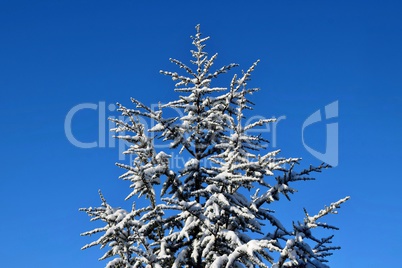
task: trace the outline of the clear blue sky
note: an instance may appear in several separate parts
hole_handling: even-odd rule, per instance
[[[0,45],[1,135],[0,226],[2,230],[0,252],[1,266],[13,268],[36,267],[104,267],[105,262],[97,262],[102,253],[97,249],[81,251],[81,246],[90,241],[78,235],[94,227],[84,213],[78,212],[78,208],[99,205],[97,190],[102,189],[107,199],[116,206],[131,206],[122,200],[129,192],[128,185],[116,178],[123,172],[113,165],[118,159],[118,150],[106,142],[106,148],[79,149],[67,140],[64,129],[65,118],[70,109],[79,104],[105,102],[106,106],[117,101],[129,105],[129,97],[133,96],[148,104],[174,99],[172,82],[158,73],[159,69],[176,70],[167,60],[172,57],[189,62],[190,35],[194,34],[194,26],[200,22],[202,32],[212,37],[207,48],[210,53],[219,52],[218,65],[237,61],[244,70],[258,58],[261,62],[254,74],[251,85],[262,89],[253,99],[256,104],[255,114],[267,116],[287,116],[278,126],[277,147],[283,149],[283,156],[304,157],[304,165],[320,163],[302,146],[301,131],[304,120],[317,110],[334,101],[339,102],[339,117],[330,120],[339,124],[339,165],[317,176],[319,180],[300,185],[294,199],[298,218],[303,217],[301,207],[306,207],[312,212],[348,194],[353,198],[339,211],[339,215],[326,219],[341,228],[334,242],[343,247],[331,259],[331,267],[394,267],[400,252],[402,212],[401,176],[398,170],[401,165],[402,69],[402,4],[398,1],[226,1],[187,2],[143,1],[4,1],[0,3]],[[98,111],[88,109],[79,112],[73,119],[73,134],[81,141],[96,141],[98,136]],[[307,143],[318,150],[325,150],[325,123],[319,123],[305,132]],[[105,117],[118,115],[106,109]]]

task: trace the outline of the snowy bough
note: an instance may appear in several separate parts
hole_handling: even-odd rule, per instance
[[[279,150],[266,152],[268,142],[260,135],[249,135],[250,130],[274,122],[276,119],[263,119],[245,125],[245,111],[253,109],[248,97],[259,89],[247,87],[247,83],[258,61],[239,76],[234,75],[228,88],[214,87],[215,79],[238,65],[230,64],[214,71],[210,71],[218,54],[209,57],[204,50],[208,37],[203,38],[197,25],[193,43],[191,67],[175,59],[170,61],[185,71],[185,76],[176,72],[160,71],[176,81],[175,90],[181,96],[176,100],[159,106],[154,110],[133,98],[133,109],[118,104],[119,110],[127,120],[112,119],[117,127],[111,130],[120,133],[115,137],[131,144],[125,153],[132,156],[132,164],[116,164],[125,170],[120,179],[130,181],[132,190],[125,200],[135,201],[131,210],[112,207],[100,192],[101,207],[80,209],[88,214],[92,221],[100,220],[104,226],[81,234],[89,236],[99,233],[99,238],[83,247],[84,249],[98,245],[108,250],[99,260],[109,259],[106,267],[207,267],[327,267],[327,259],[337,247],[331,245],[332,236],[322,238],[315,235],[313,228],[338,229],[320,221],[322,217],[336,211],[349,197],[340,200],[311,215],[305,210],[305,218],[290,224],[291,228],[285,227],[269,207],[283,196],[286,200],[296,191],[293,187],[294,182],[312,180],[309,174],[330,167],[326,164],[297,171],[295,167],[301,159],[279,157]],[[187,162],[181,167],[174,167],[171,162],[173,154],[180,154]],[[154,142],[156,137],[169,144],[169,151],[158,150]],[[180,112],[181,116],[169,117],[169,108]],[[144,119],[156,122],[151,128],[147,129]]]

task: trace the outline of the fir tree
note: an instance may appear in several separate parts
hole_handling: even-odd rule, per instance
[[[248,97],[259,89],[246,86],[258,61],[240,76],[234,75],[228,88],[212,86],[216,78],[238,65],[230,64],[215,71],[210,71],[218,54],[209,57],[205,51],[205,43],[210,37],[203,38],[197,25],[196,34],[192,39],[195,49],[191,51],[193,68],[175,59],[170,60],[186,72],[185,76],[176,72],[160,71],[177,82],[174,90],[181,94],[177,100],[164,104],[154,110],[133,98],[134,109],[118,104],[119,110],[127,120],[110,119],[117,125],[112,131],[124,134],[115,136],[131,144],[125,153],[134,156],[131,164],[116,164],[126,171],[120,178],[131,182],[132,192],[125,198],[137,200],[141,207],[132,206],[130,211],[110,206],[100,192],[101,207],[82,209],[94,220],[101,220],[105,226],[81,234],[85,236],[101,233],[98,239],[82,248],[84,249],[97,245],[109,249],[99,260],[111,258],[106,267],[271,267],[326,267],[327,257],[340,247],[331,246],[332,236],[319,238],[312,233],[314,228],[338,229],[319,221],[322,217],[337,210],[349,197],[339,200],[312,216],[305,211],[305,218],[301,221],[295,221],[290,229],[285,227],[270,208],[270,204],[280,200],[281,195],[290,200],[290,195],[297,191],[292,187],[294,182],[312,180],[310,174],[330,167],[326,164],[297,171],[295,167],[302,159],[279,157],[280,150],[267,151],[267,141],[260,135],[250,135],[249,130],[274,122],[276,119],[262,119],[248,125],[244,124],[245,112],[252,109],[253,104]],[[179,154],[188,161],[181,167],[173,167],[170,162],[172,154]],[[171,144],[168,153],[158,149],[154,142],[155,137]],[[166,117],[165,111],[172,108],[181,112],[182,116]],[[138,118],[145,118],[157,123],[148,129]]]

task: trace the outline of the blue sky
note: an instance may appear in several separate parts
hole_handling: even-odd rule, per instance
[[[78,235],[95,226],[84,213],[79,213],[77,208],[100,205],[97,190],[101,189],[108,200],[116,206],[131,206],[122,200],[129,192],[128,185],[116,178],[123,172],[114,165],[120,154],[106,139],[105,148],[82,149],[75,146],[66,138],[64,124],[66,116],[73,107],[84,103],[107,107],[101,117],[118,116],[116,112],[107,110],[108,105],[117,102],[129,105],[129,97],[135,97],[147,104],[175,99],[172,81],[158,73],[160,69],[177,70],[168,60],[171,56],[188,63],[191,48],[190,35],[194,34],[194,26],[200,22],[203,34],[211,36],[207,49],[212,54],[218,51],[217,67],[234,61],[246,69],[257,59],[262,59],[249,85],[262,88],[253,98],[256,115],[284,117],[277,128],[276,147],[282,149],[283,156],[302,157],[304,166],[321,163],[307,151],[301,139],[303,122],[316,111],[335,101],[339,104],[338,117],[327,122],[339,124],[339,166],[317,175],[318,180],[295,186],[300,190],[289,205],[294,205],[296,219],[303,216],[301,208],[306,207],[313,213],[324,205],[348,195],[353,198],[339,210],[339,215],[327,218],[328,222],[340,227],[333,242],[343,247],[330,260],[331,267],[391,267],[398,258],[402,236],[399,229],[402,218],[401,176],[398,170],[401,160],[402,74],[402,4],[397,1],[243,1],[164,2],[160,1],[139,2],[133,1],[4,1],[0,3],[0,44],[1,136],[0,225],[2,232],[0,256],[4,267],[104,267],[105,263],[96,261],[102,255],[98,249],[79,250],[89,240]],[[98,122],[99,110],[80,110],[72,120],[72,131],[77,139],[84,142],[99,141],[99,127],[107,126],[106,121]],[[326,120],[305,130],[305,142],[318,151],[325,151]]]

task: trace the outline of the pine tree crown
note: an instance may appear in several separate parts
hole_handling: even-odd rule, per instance
[[[169,59],[186,73],[160,71],[175,81],[175,91],[180,94],[178,99],[159,106],[154,110],[134,98],[130,99],[136,108],[130,108],[117,104],[124,119],[111,119],[117,126],[111,130],[117,133],[116,138],[131,144],[124,153],[134,158],[130,164],[117,163],[125,172],[119,179],[130,181],[132,190],[125,200],[133,198],[142,206],[137,208],[135,202],[130,210],[110,206],[100,191],[101,207],[80,209],[88,214],[92,221],[100,220],[106,225],[81,234],[85,236],[101,233],[98,239],[84,246],[83,249],[99,245],[108,249],[100,260],[111,258],[106,267],[291,267],[326,267],[327,257],[340,247],[331,246],[333,236],[318,238],[312,234],[315,228],[337,229],[336,227],[317,221],[327,214],[334,213],[349,197],[338,200],[311,217],[305,209],[305,219],[292,223],[292,228],[285,227],[270,208],[270,204],[279,201],[281,196],[288,198],[297,190],[291,186],[294,182],[313,180],[310,174],[331,167],[324,163],[316,167],[311,166],[298,172],[295,167],[302,159],[279,157],[280,150],[268,151],[268,141],[260,135],[251,135],[250,130],[275,122],[274,118],[258,120],[245,125],[245,111],[254,109],[248,96],[259,90],[247,86],[258,61],[240,75],[234,75],[228,87],[214,87],[214,80],[239,65],[232,63],[211,71],[218,54],[209,57],[205,50],[206,42],[210,37],[203,37],[197,24],[196,33],[192,38],[191,67],[176,59]],[[186,160],[184,166],[171,165],[172,154],[180,155]],[[155,145],[155,138],[170,144],[167,152]],[[165,117],[167,108],[177,111],[178,116]],[[139,118],[145,118],[155,123],[150,129]]]

